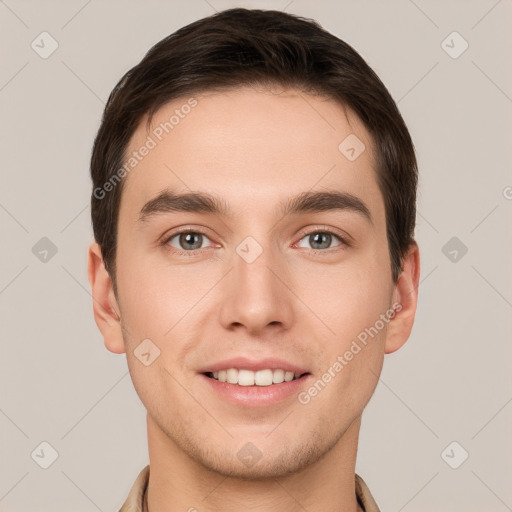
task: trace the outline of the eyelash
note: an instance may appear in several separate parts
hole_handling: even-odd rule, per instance
[[[169,243],[174,237],[178,235],[191,233],[196,234],[200,234],[208,238],[208,234],[200,229],[195,229],[185,228],[174,232],[169,236],[164,239],[161,243],[161,245],[172,253],[178,255],[182,255],[190,257],[193,257],[205,250],[211,249],[213,247],[208,247],[186,251],[178,249],[169,245]],[[306,232],[300,237],[299,242],[306,237],[315,234],[329,234],[335,237],[341,242],[340,246],[328,249],[309,249],[310,252],[314,254],[320,254],[324,255],[327,253],[333,253],[344,248],[341,246],[351,247],[351,245],[346,238],[337,233],[332,230],[323,228],[325,229],[318,229]]]

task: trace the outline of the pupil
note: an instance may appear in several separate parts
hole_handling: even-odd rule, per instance
[[[313,248],[328,248],[330,244],[331,240],[331,235],[328,233],[316,233],[312,235],[310,235],[310,243]],[[324,239],[324,243],[317,241],[323,237]],[[315,243],[320,245],[320,247],[315,247]]]
[[[180,236],[180,244],[186,248],[187,244],[189,244],[188,248],[192,249],[196,249],[201,247],[201,241],[197,242],[197,240],[194,244],[193,240],[194,238],[199,239],[202,235],[198,233],[185,233]],[[192,247],[189,246],[192,245]]]

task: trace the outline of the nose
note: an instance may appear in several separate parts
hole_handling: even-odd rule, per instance
[[[223,288],[220,311],[220,321],[224,328],[231,330],[235,329],[244,330],[253,335],[262,334],[265,329],[289,329],[293,321],[293,305],[294,295],[289,288],[291,279],[283,260],[276,254],[272,254],[270,249],[265,249],[253,261],[245,256],[242,251],[234,253],[232,260],[233,267],[222,284]]]

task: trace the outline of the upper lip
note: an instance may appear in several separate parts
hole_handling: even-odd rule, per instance
[[[301,375],[308,372],[307,370],[300,366],[278,358],[266,358],[257,360],[244,357],[237,357],[206,365],[198,371],[200,373],[215,372],[232,368],[250,370],[255,371],[267,369],[271,369],[273,370],[280,369]]]

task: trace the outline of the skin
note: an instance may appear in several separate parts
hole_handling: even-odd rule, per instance
[[[383,197],[377,185],[372,139],[355,113],[333,101],[294,90],[243,88],[194,96],[199,103],[125,178],[118,228],[117,268],[117,298],[96,242],[90,246],[88,272],[94,300],[94,316],[108,350],[126,355],[134,386],[147,411],[148,442],[151,472],[148,487],[148,503],[150,512],[188,510],[259,511],[296,510],[321,511],[360,511],[355,498],[354,474],[361,415],[376,387],[385,355],[399,349],[409,337],[416,312],[419,277],[419,249],[414,243],[403,261],[403,270],[396,284],[392,282]],[[206,364],[241,355],[253,358],[275,356],[303,365],[317,380],[344,353],[360,332],[371,326],[396,302],[402,309],[309,404],[301,405],[295,396],[275,405],[257,409],[230,405],[208,388],[197,371]],[[223,198],[234,214],[225,218],[205,213],[168,213],[155,215],[142,224],[138,220],[141,207],[167,187],[176,192],[205,191]],[[361,198],[371,212],[373,224],[354,211],[344,210],[301,214],[283,218],[276,205],[285,198],[307,191],[340,190]],[[192,251],[175,237],[165,246],[165,241],[181,226],[206,232],[202,247],[189,257],[172,251]],[[366,150],[352,163],[337,149],[341,141],[352,132],[365,144]],[[314,242],[307,235],[327,229],[352,238],[350,247],[333,237],[330,246],[313,252]],[[263,253],[250,265],[236,253],[236,246],[250,235],[262,246]],[[135,348],[147,337],[158,346],[162,354],[147,367],[134,356]],[[241,463],[236,453],[249,441],[263,454],[252,468]],[[181,98],[161,108],[154,117],[152,127],[168,119],[188,98]],[[148,134],[144,118],[130,141],[128,153],[143,145]]]

